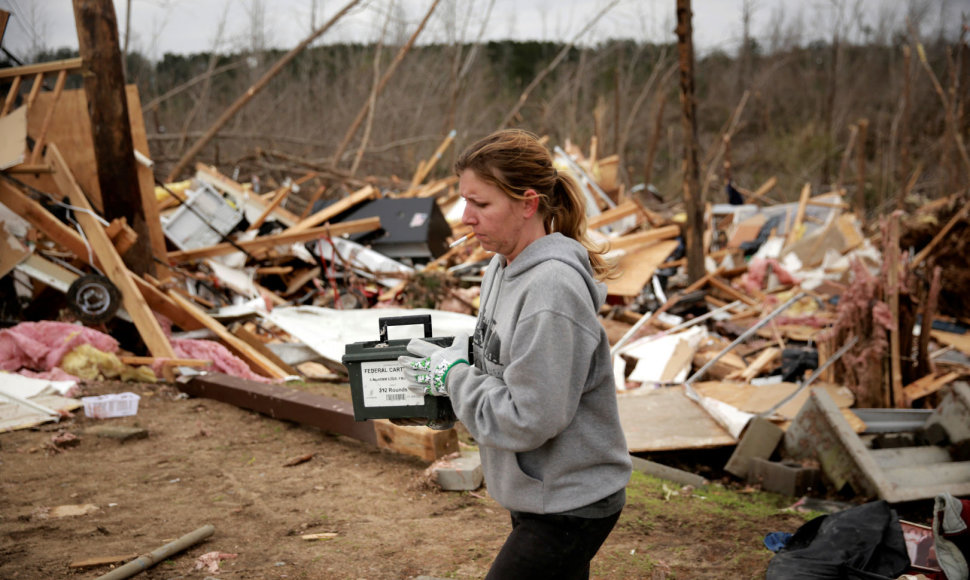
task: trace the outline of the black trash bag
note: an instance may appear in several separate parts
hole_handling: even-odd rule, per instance
[[[894,580],[908,570],[910,562],[901,527],[895,513],[887,502],[881,500],[861,505],[838,513],[818,517],[801,526],[785,546],[769,561],[765,580]]]

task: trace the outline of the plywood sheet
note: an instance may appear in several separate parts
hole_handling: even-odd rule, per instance
[[[698,449],[722,447],[736,444],[736,440],[724,429],[701,407],[686,396],[682,387],[667,387],[638,392],[618,394],[619,415],[630,452],[653,452],[683,449]]]
[[[657,269],[677,247],[678,242],[674,240],[665,240],[646,247],[628,252],[617,264],[620,274],[618,278],[606,281],[609,295],[632,297],[637,297]]]
[[[757,386],[746,383],[709,381],[695,384],[694,387],[700,395],[717,399],[747,413],[758,414],[766,411],[798,389],[798,385],[794,383],[784,382],[778,384]],[[775,411],[776,415],[789,420],[793,419],[809,397],[810,389],[807,387]],[[824,387],[829,395],[839,408],[849,408],[855,399],[847,388],[835,385],[819,385],[817,387]]]
[[[0,171],[24,162],[26,156],[27,144],[26,138],[27,134],[26,107],[21,106],[6,116],[0,117]]]

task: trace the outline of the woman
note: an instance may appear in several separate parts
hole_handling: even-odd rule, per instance
[[[618,416],[608,340],[596,314],[606,297],[605,286],[596,279],[608,275],[610,269],[586,235],[585,200],[574,179],[555,170],[549,152],[532,133],[504,129],[472,145],[456,162],[460,193],[467,204],[462,218],[486,250],[495,252],[483,278],[478,321],[473,339],[474,367],[467,362],[468,338],[459,336],[446,349],[415,338],[407,349],[418,357],[401,357],[413,390],[428,394],[450,396],[454,411],[478,443],[489,494],[510,511],[513,528],[486,578],[588,578],[590,561],[618,520],[632,466]]]

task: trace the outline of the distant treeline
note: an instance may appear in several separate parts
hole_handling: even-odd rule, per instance
[[[870,212],[895,203],[903,190],[934,198],[967,187],[969,167],[965,149],[970,121],[965,111],[970,83],[966,43],[936,40],[922,47],[900,35],[892,46],[821,43],[765,54],[752,40],[734,57],[718,51],[698,58],[694,69],[702,177],[708,200],[722,202],[726,178],[749,190],[776,176],[775,199],[794,199],[806,182],[819,194],[841,183],[852,195],[861,183]],[[538,74],[544,76],[509,123],[549,137],[550,146],[573,142],[587,154],[595,136],[597,157],[619,154],[622,181],[628,189],[648,177],[667,201],[680,196],[682,133],[677,46],[618,41],[568,49],[555,69],[546,70],[566,46],[555,42],[505,42],[481,44],[414,46],[378,97],[366,130],[356,132],[335,168],[347,173],[365,136],[367,141],[355,176],[396,176],[406,181],[453,128],[458,136],[431,176],[447,175],[454,152],[500,125]],[[298,57],[222,129],[197,160],[214,164],[243,181],[254,174],[271,183],[292,174],[296,167],[329,166],[351,123],[367,103],[375,84],[400,47],[351,44],[313,46]],[[284,51],[269,50],[253,54],[167,54],[156,63],[135,52],[126,59],[128,79],[139,87],[152,153],[161,176],[222,112],[283,55]],[[69,58],[77,54],[62,50],[39,55],[36,61]]]

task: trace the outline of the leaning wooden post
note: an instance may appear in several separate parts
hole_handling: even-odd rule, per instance
[[[889,217],[889,232],[887,246],[884,251],[886,256],[887,276],[887,301],[892,317],[890,332],[889,372],[890,388],[884,400],[891,403],[885,406],[901,408],[907,404],[903,392],[899,328],[899,270],[900,266],[899,231],[899,220],[901,211],[894,211]]]
[[[696,132],[696,110],[694,96],[694,82],[693,69],[694,57],[692,41],[692,13],[690,0],[677,0],[677,29],[679,58],[683,132],[684,144],[684,166],[683,185],[685,209],[687,214],[685,239],[688,281],[693,282],[703,277],[705,268],[704,264],[703,231],[704,192],[700,190]]]
[[[81,57],[83,61],[81,72],[88,105],[101,199],[98,209],[108,221],[124,216],[138,236],[134,244],[126,253],[126,264],[133,272],[155,274],[150,230],[146,218],[144,203],[138,177],[138,169],[133,145],[116,15],[111,0],[74,0],[73,4]]]

